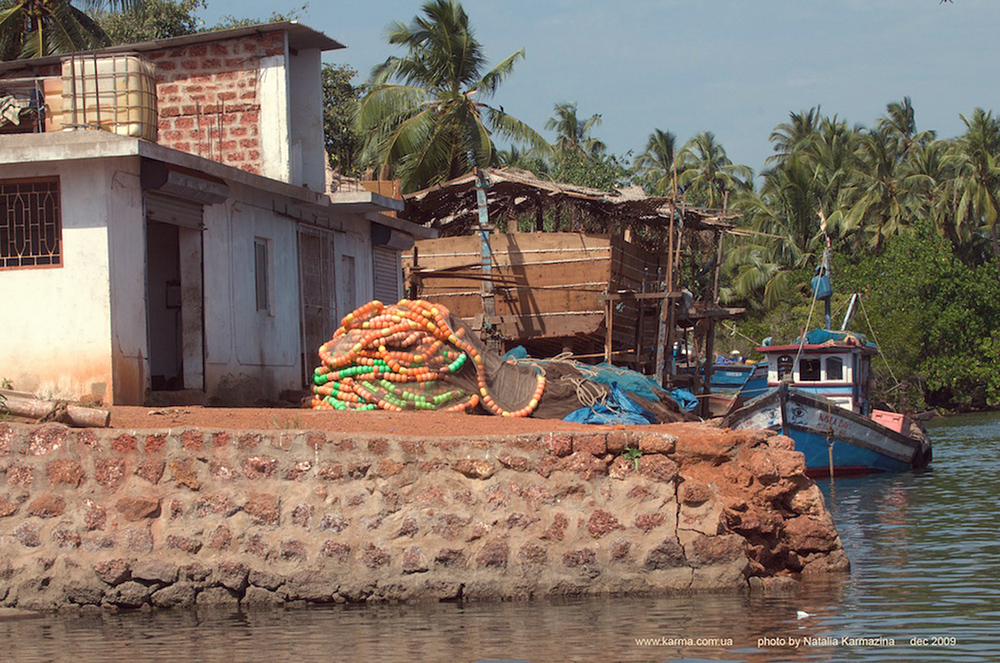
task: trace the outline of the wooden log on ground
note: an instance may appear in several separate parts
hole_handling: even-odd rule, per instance
[[[110,426],[110,412],[106,410],[90,408],[67,404],[57,401],[47,401],[24,396],[22,392],[15,392],[0,390],[0,394],[4,397],[3,406],[14,416],[36,419],[50,419],[78,427],[90,427],[105,428]]]

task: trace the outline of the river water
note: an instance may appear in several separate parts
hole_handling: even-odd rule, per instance
[[[996,511],[1000,498],[1000,415],[960,416],[931,422],[935,459],[928,471],[821,482],[853,566],[850,576],[806,583],[795,596],[700,596],[681,597],[355,607],[339,606],[242,612],[193,611],[33,617],[0,621],[0,661],[257,661],[555,661],[1000,661],[1000,541]]]

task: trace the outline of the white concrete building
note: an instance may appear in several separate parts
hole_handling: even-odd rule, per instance
[[[11,379],[16,389],[72,400],[91,393],[105,403],[140,404],[156,391],[187,391],[196,399],[228,403],[249,403],[305,387],[319,345],[331,336],[342,316],[377,295],[396,300],[403,294],[397,253],[431,231],[384,214],[402,208],[402,201],[364,191],[331,197],[322,192],[323,163],[313,158],[314,140],[305,151],[262,146],[261,153],[292,155],[273,169],[271,159],[254,161],[251,147],[243,148],[242,159],[232,159],[225,148],[199,157],[174,134],[166,145],[95,129],[0,135],[0,378]],[[283,118],[299,127],[315,127],[320,105],[311,103],[313,118],[300,106]],[[26,62],[0,64],[0,97],[8,76],[48,65]],[[269,75],[295,79],[295,90],[307,85],[301,75],[273,71],[281,59],[268,54]],[[231,38],[212,33],[183,47]],[[303,135],[282,126],[279,118],[272,118],[278,135]],[[318,66],[310,66],[318,90]],[[253,137],[266,145],[263,129]]]

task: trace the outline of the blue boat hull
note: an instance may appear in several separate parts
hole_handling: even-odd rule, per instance
[[[796,449],[804,454],[808,475],[822,476],[901,471],[925,466],[930,460],[931,452],[929,443],[924,439],[904,435],[820,397],[782,385],[768,392],[726,416],[722,425],[735,429],[771,429],[794,439]]]

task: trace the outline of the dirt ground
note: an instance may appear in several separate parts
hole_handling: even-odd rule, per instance
[[[189,406],[152,407],[126,406],[111,406],[111,427],[118,429],[136,429],[198,427],[236,430],[297,429],[431,436],[510,435],[545,432],[596,431],[624,428],[619,426],[597,426],[534,418],[515,419],[486,415],[440,412],[396,412],[378,411],[356,412],[335,412],[293,408],[229,408]],[[663,424],[659,425],[634,427],[646,431],[672,431],[692,424]]]

